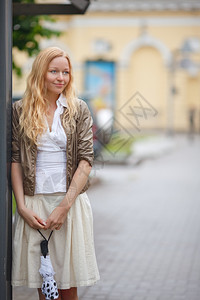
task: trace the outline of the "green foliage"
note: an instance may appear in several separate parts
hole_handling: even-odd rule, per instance
[[[112,153],[122,153],[127,155],[131,154],[131,149],[133,142],[134,144],[135,138],[136,137],[131,137],[127,135],[121,134],[118,132],[112,134],[112,137],[110,141],[106,146],[107,150],[108,150]]]
[[[12,210],[13,216],[15,214],[16,210],[16,202],[13,191],[12,193]]]
[[[39,42],[41,38],[45,38],[49,39],[53,36],[60,36],[61,32],[53,30],[48,29],[42,26],[42,21],[46,21],[55,22],[53,18],[49,16],[28,16],[23,15],[19,16],[13,16],[13,47],[15,47],[19,50],[27,53],[29,57],[33,56],[38,54],[41,49],[40,48]],[[22,72],[21,68],[17,64],[13,57],[13,69],[17,76],[21,76]],[[12,2],[29,3],[34,3],[34,0],[15,0]]]

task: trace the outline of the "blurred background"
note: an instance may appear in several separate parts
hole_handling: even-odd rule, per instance
[[[94,137],[95,163],[91,176],[92,186],[88,193],[93,207],[95,242],[102,281],[92,289],[83,288],[80,293],[80,299],[105,299],[158,300],[199,300],[200,296],[199,280],[200,276],[200,249],[199,192],[200,180],[199,176],[200,160],[199,152],[200,142],[199,136],[200,132],[200,2],[195,0],[97,0],[91,2],[85,15],[15,16],[13,23],[13,101],[21,98],[25,89],[27,76],[35,56],[39,50],[51,46],[57,46],[65,50],[70,56],[73,67],[77,94],[88,103],[94,120]],[[37,0],[36,3],[68,3],[63,0]],[[21,289],[15,290],[15,300],[22,299],[22,295]]]
[[[70,56],[74,69],[75,81],[78,95],[89,103],[95,122],[95,129],[102,128],[108,120],[117,128],[119,135],[136,137],[138,133],[143,135],[147,132],[193,132],[200,133],[200,1],[184,1],[148,0],[144,1],[132,0],[99,0],[92,1],[85,15],[45,16],[15,16],[13,27],[13,65],[14,69],[13,78],[13,94],[15,99],[19,99],[23,94],[26,84],[26,79],[35,56],[39,50],[51,46],[57,46],[65,50]],[[128,106],[122,109],[137,92],[148,102],[149,111],[146,110],[147,115],[142,114],[137,108],[134,109],[135,113],[140,115],[140,129],[136,128],[128,115]],[[36,3],[66,3],[66,0],[37,0]],[[105,137],[99,139],[103,145],[107,143]],[[129,151],[130,142],[123,151]],[[152,117],[152,109],[158,112]],[[95,144],[95,150],[102,147]],[[35,0],[25,0],[26,4]]]

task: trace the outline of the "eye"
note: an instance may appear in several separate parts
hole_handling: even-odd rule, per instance
[[[55,70],[50,70],[51,75],[52,74],[56,74],[58,72]]]
[[[69,73],[69,71],[64,71],[63,73],[64,75],[68,75]]]

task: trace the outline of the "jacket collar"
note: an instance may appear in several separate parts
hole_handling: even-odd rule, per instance
[[[58,101],[63,107],[67,107],[67,101],[66,97],[62,94],[61,93],[57,101],[56,102]]]

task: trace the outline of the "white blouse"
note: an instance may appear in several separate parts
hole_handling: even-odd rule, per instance
[[[67,159],[66,154],[66,150],[67,138],[63,126],[62,127],[60,116],[63,112],[63,106],[67,107],[66,102],[66,98],[61,94],[59,98],[56,102],[57,108],[55,111],[52,125],[52,129],[50,132],[48,125],[47,118],[46,120],[47,126],[47,130],[43,135],[38,138],[37,157],[36,164],[36,179],[35,194],[47,193],[66,192],[66,163]]]

